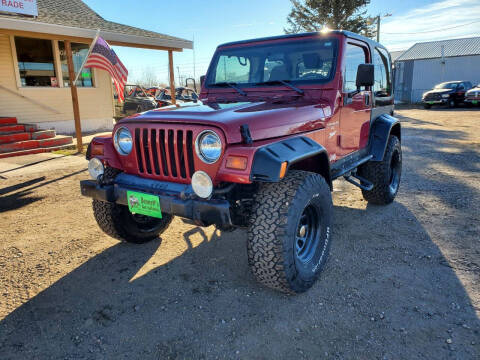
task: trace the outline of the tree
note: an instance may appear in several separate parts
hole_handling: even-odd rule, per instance
[[[370,0],[291,0],[293,6],[291,11],[287,18],[287,22],[290,27],[283,30],[287,33],[310,32],[320,31],[324,26],[331,29],[346,30],[362,34],[369,37],[374,36],[374,32],[371,18],[367,16],[367,12],[365,8],[370,2]]]

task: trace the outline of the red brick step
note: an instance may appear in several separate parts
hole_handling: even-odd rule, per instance
[[[53,138],[42,139],[38,140],[30,140],[14,142],[12,143],[0,144],[0,153],[8,153],[39,148],[46,148],[65,145],[73,143],[71,136],[57,136]]]
[[[14,117],[0,117],[0,125],[6,125],[17,124],[17,119]]]
[[[0,135],[1,135],[18,132],[25,132],[25,126],[23,125],[16,124],[12,124],[10,125],[0,125]]]
[[[32,134],[25,132],[19,132],[17,133],[12,133],[4,135],[0,135],[0,144],[12,143],[14,142],[21,141],[30,140]]]

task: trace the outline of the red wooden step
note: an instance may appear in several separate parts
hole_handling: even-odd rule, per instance
[[[4,153],[0,153],[0,159],[3,158],[18,156],[35,154],[49,152],[58,150],[67,149],[71,147],[71,145],[64,145],[60,146],[51,147],[43,148],[38,148],[26,150]]]
[[[11,143],[1,144],[0,145],[0,153],[12,152],[15,151],[26,150],[36,148],[40,147],[39,146],[39,141],[37,140],[28,140],[24,141],[20,141]]]
[[[18,133],[13,133],[4,135],[0,135],[0,144],[12,143],[15,142],[29,140],[31,139],[31,134],[26,132],[20,132]]]
[[[6,125],[17,124],[17,119],[14,117],[0,117],[0,125]]]
[[[73,142],[73,140],[72,136],[68,136],[58,135],[53,138],[49,138],[45,139],[37,140],[39,144],[39,147],[48,147],[65,145],[74,143]]]
[[[25,125],[13,124],[11,125],[0,125],[0,135],[2,135],[10,133],[21,132],[25,132]]]
[[[43,130],[41,131],[36,131],[31,133],[31,139],[37,140],[53,138],[57,135],[56,134],[55,130]]]

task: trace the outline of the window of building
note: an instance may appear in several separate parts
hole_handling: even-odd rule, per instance
[[[344,77],[344,81],[343,88],[344,92],[351,92],[357,90],[356,84],[356,80],[358,65],[363,64],[367,62],[365,49],[363,47],[349,43],[348,43],[346,48]]]
[[[19,37],[15,37],[15,43],[20,76],[21,82],[21,86],[25,87],[34,86],[46,86],[50,87],[58,86],[58,82],[55,71],[53,49],[51,40],[47,40]]]
[[[389,57],[387,53],[384,49],[376,48],[373,56],[375,79],[373,90],[376,97],[389,97],[391,94],[391,83],[390,62]]]
[[[72,55],[75,73],[77,73],[82,65],[88,53],[89,45],[85,44],[75,43],[71,43]],[[62,70],[63,84],[64,88],[69,86],[69,76],[67,60],[65,45],[63,41],[59,41],[58,43],[60,55],[61,66]],[[93,83],[92,68],[83,68],[81,73],[78,78],[76,85],[78,87],[93,87]]]

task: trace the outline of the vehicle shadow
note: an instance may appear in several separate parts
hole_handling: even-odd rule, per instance
[[[43,199],[43,197],[35,196],[31,196],[34,194],[34,190],[85,172],[86,168],[56,178],[45,181],[46,177],[44,176],[20,183],[5,187],[0,189],[0,213],[21,208],[39,200]],[[15,191],[18,192],[11,193]]]
[[[480,325],[465,290],[452,269],[446,267],[443,255],[413,214],[399,202],[386,207],[367,206],[366,210],[335,205],[334,241],[330,260],[318,283],[307,293],[294,296],[283,295],[258,285],[249,273],[245,252],[245,231],[208,235],[201,228],[193,228],[186,237],[199,233],[202,241],[192,245],[183,254],[136,277],[142,267],[165,249],[165,242],[155,241],[142,245],[119,243],[92,258],[11,313],[0,322],[0,359],[46,358],[177,359],[243,358],[247,359],[338,358],[448,358],[453,350],[458,358],[478,358],[479,350],[471,341],[478,341]],[[446,344],[447,337],[454,340],[453,344]]]

